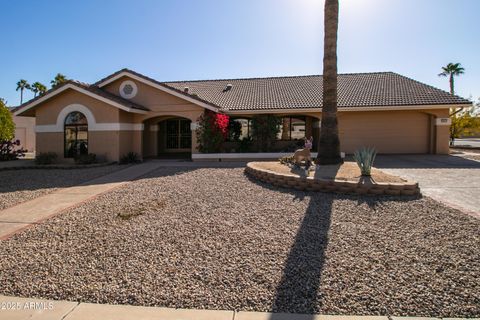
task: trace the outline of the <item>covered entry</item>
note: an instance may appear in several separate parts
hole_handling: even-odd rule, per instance
[[[144,140],[144,157],[173,158],[190,158],[192,151],[192,139],[191,120],[186,118],[178,117],[169,117],[165,116],[147,120],[145,123]]]

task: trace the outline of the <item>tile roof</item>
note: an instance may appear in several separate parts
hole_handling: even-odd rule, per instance
[[[220,107],[224,110],[263,110],[276,109],[319,108],[322,104],[322,75],[310,75],[308,76],[296,76],[261,78],[184,81],[164,82],[164,84],[181,91],[187,86],[189,94],[196,94],[200,99],[208,101]],[[338,74],[338,108],[406,106],[419,105],[470,104],[472,102],[457,96],[453,96],[444,91],[392,72],[378,72],[374,73]],[[228,84],[232,85],[231,90],[225,90]]]

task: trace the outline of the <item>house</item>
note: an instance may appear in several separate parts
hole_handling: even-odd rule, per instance
[[[273,114],[281,118],[281,131],[278,136],[277,152],[296,145],[305,136],[313,136],[315,142],[319,138],[322,101],[322,75],[216,80],[161,82],[127,69],[122,69],[93,84],[68,81],[21,105],[15,112],[16,116],[36,117],[36,152],[55,152],[63,159],[71,158],[80,152],[94,153],[99,157],[115,161],[128,152],[135,152],[143,157],[187,154],[196,159],[203,158],[197,149],[196,131],[198,118],[207,110],[226,114],[242,124],[242,136],[249,135],[251,117],[260,114]],[[338,113],[339,131],[342,151],[352,153],[361,146],[374,146],[379,153],[444,154],[449,153],[449,108],[470,106],[471,102],[438,89],[392,72],[344,74],[338,75]]]
[[[15,124],[15,133],[14,140],[20,140],[21,145],[19,146],[33,155],[35,152],[35,118],[30,117],[16,116],[13,115],[12,118]],[[12,112],[16,112],[13,109]]]

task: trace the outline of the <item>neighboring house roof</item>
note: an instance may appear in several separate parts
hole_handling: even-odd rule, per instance
[[[200,98],[211,102],[221,107],[224,111],[287,109],[321,108],[322,104],[322,75],[311,75],[309,76],[301,76],[212,80],[194,81],[164,82],[169,86],[182,91],[187,86],[190,94],[197,94]],[[338,74],[338,108],[381,107],[430,105],[471,104],[471,102],[458,96],[454,96],[444,91],[392,72],[378,72],[374,73]],[[232,85],[231,89],[226,90],[228,84]]]
[[[58,94],[68,89],[72,89],[96,98],[113,106],[129,112],[144,113],[149,109],[133,102],[100,89],[94,85],[92,85],[72,80],[67,80],[67,81],[49,90],[43,94],[36,97],[15,108],[14,115],[18,115],[53,97]]]

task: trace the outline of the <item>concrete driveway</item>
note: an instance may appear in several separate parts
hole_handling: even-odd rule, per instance
[[[419,182],[422,194],[429,196],[446,204],[476,216],[480,218],[480,161],[470,160],[460,156],[440,155],[379,155],[375,162],[375,166],[387,172]]]

